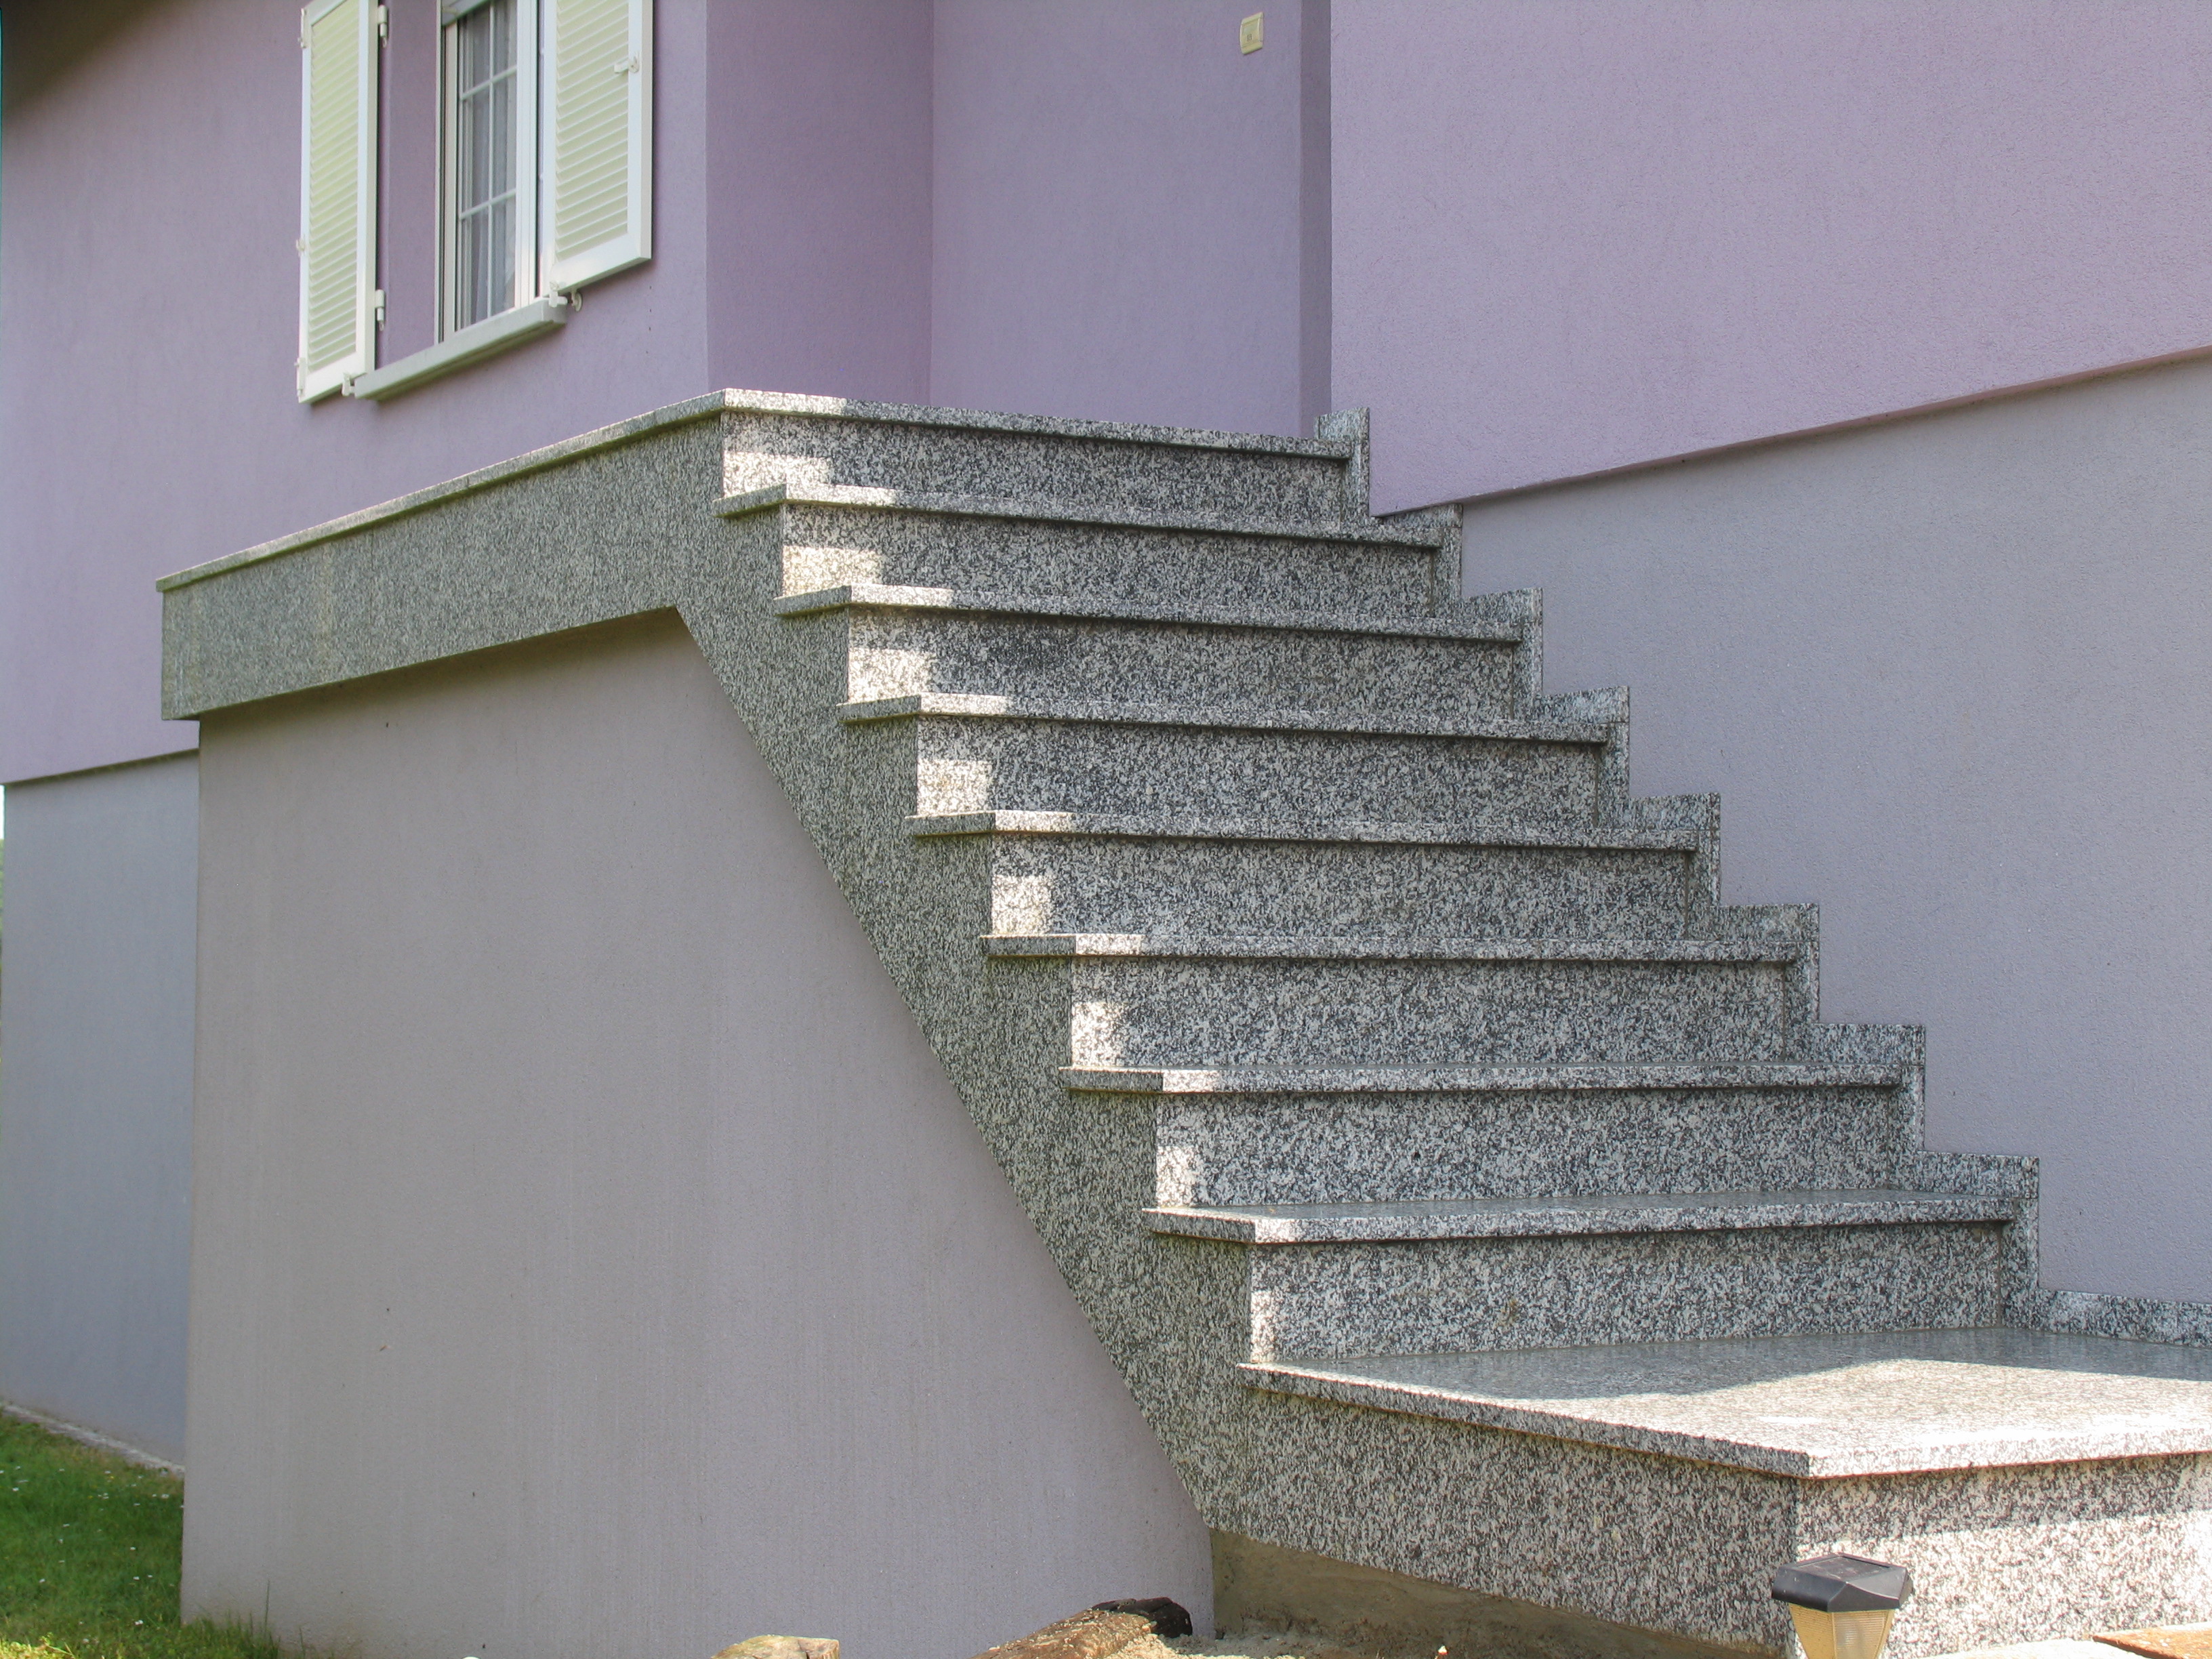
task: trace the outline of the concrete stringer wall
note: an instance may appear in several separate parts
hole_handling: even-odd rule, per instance
[[[667,612],[212,714],[202,724],[205,811],[186,1610],[268,1618],[279,1632],[392,1659],[562,1654],[664,1659],[770,1629],[838,1636],[854,1656],[974,1651],[1103,1596],[1172,1594],[1207,1618],[1209,1541],[1189,1499],[720,684],[682,625]]]

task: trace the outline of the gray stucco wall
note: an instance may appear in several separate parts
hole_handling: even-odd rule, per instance
[[[0,1399],[99,1431],[166,1461],[180,1459],[185,1443],[185,1268],[189,1221],[197,821],[197,759],[191,755],[9,788],[5,975],[0,981]]]
[[[1928,1132],[1937,1147],[2040,1156],[2046,1282],[2058,1288],[2212,1301],[2212,365],[2196,362],[1477,507],[1466,519],[1469,589],[1543,587],[1549,687],[1632,686],[1638,793],[1723,792],[1727,896],[1739,902],[1819,901],[1826,1018],[1925,1023],[1929,1033]]]
[[[597,1659],[669,1659],[770,1630],[842,1638],[852,1659],[972,1652],[1107,1595],[1172,1594],[1206,1617],[1208,1541],[1188,1499],[704,660],[678,623],[660,617],[241,709],[204,722],[202,913],[185,1610],[269,1619],[286,1638],[383,1659],[591,1653]]]

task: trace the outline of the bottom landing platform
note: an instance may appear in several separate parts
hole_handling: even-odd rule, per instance
[[[1785,1652],[1792,1644],[1786,1617],[1765,1598],[1765,1576],[1787,1560],[1838,1550],[1906,1564],[1917,1593],[1897,1622],[1889,1651],[1900,1659],[1988,1649],[2075,1633],[2212,1619],[2212,1351],[2150,1343],[1989,1328],[1446,1354],[1257,1361],[1242,1368],[1248,1383],[1269,1392],[1463,1425],[1477,1434],[1555,1442],[1577,1473],[1582,1519],[1533,1504],[1521,1548],[1565,1569],[1549,1584],[1515,1583],[1513,1593],[1622,1626],[1621,1640],[1532,1641],[1531,1652],[1632,1653],[1657,1638],[1739,1652]],[[1571,1524],[1674,1559],[1619,1564],[1639,1587],[1626,1600],[1574,1540],[1532,1535]]]

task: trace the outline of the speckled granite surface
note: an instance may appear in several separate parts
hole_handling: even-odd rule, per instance
[[[2081,1629],[2185,1620],[2212,1593],[2212,1382],[2191,1349],[1981,1331],[2000,1323],[2168,1342],[2212,1340],[2207,1310],[2046,1292],[2035,1285],[2033,1166],[1922,1149],[1920,1034],[1817,1024],[1817,920],[1808,909],[1720,905],[1717,802],[1632,796],[1625,692],[1541,695],[1537,596],[1455,597],[1458,526],[1443,513],[1380,524],[1365,515],[1364,425],[1342,416],[1306,444],[732,392],[656,413],[166,580],[164,708],[190,717],[653,610],[679,611],[731,696],[1210,1524],[1245,1539],[1469,1590],[1534,1613],[1496,1625],[1496,1650],[1559,1659],[1608,1620],[1662,1644],[1771,1652],[1789,1639],[1764,1584],[1777,1563],[1836,1547],[1908,1561],[1921,1589],[1892,1642],[1900,1659]]]
[[[1831,1477],[2212,1453],[2212,1351],[1990,1328],[1858,1334],[1784,1343],[1761,1340],[1650,1343],[1370,1358],[1352,1366],[1280,1364],[1261,1378],[1268,1385],[1336,1400],[1389,1389],[1421,1397],[1421,1409],[1434,1414],[1789,1474]]]

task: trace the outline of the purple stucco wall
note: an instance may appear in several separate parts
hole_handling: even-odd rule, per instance
[[[157,720],[158,576],[659,404],[726,385],[1294,433],[1328,404],[1327,0],[1273,6],[1261,52],[1240,55],[1236,27],[1249,0],[1112,5],[1058,0],[659,0],[654,261],[592,290],[566,331],[383,405],[294,401],[298,67],[294,8],[249,0],[9,0],[0,319],[0,781],[47,775],[189,748],[192,731]],[[388,362],[434,337],[434,28],[430,4],[398,3],[386,60],[382,245]]]
[[[1305,75],[1314,47],[1306,14],[1325,20],[1326,6],[1269,5],[1262,50],[1240,55],[1237,27],[1252,0],[1102,5],[1091,0],[937,0],[932,401],[938,404],[1297,434],[1327,401],[1306,337],[1325,325],[1325,289],[1301,274],[1312,218],[1327,209],[1326,148],[1316,155],[1307,129],[1321,118]]]
[[[0,265],[0,780],[51,775],[190,747],[192,730],[159,720],[156,576],[707,387],[699,146],[664,141],[658,156],[657,259],[647,268],[593,289],[579,319],[559,335],[384,406],[340,398],[307,408],[295,401],[299,70],[295,9],[250,0],[146,5],[27,98],[8,100]],[[661,132],[698,131],[704,89],[704,0],[662,0],[657,98]],[[35,77],[54,5],[8,8],[8,79]],[[425,209],[432,179],[416,174]]]
[[[932,89],[930,0],[774,0],[774,3],[713,2],[708,31],[714,106],[708,132],[710,362],[713,384],[909,402],[927,401]]]
[[[2212,223],[2202,206],[2212,166],[2212,11],[2191,0],[2016,0],[1961,6],[1911,0],[1679,0],[1632,5],[1582,0],[1337,0],[1334,72],[1336,398],[1375,409],[1376,501],[1386,510],[1531,484],[2212,345]]]

